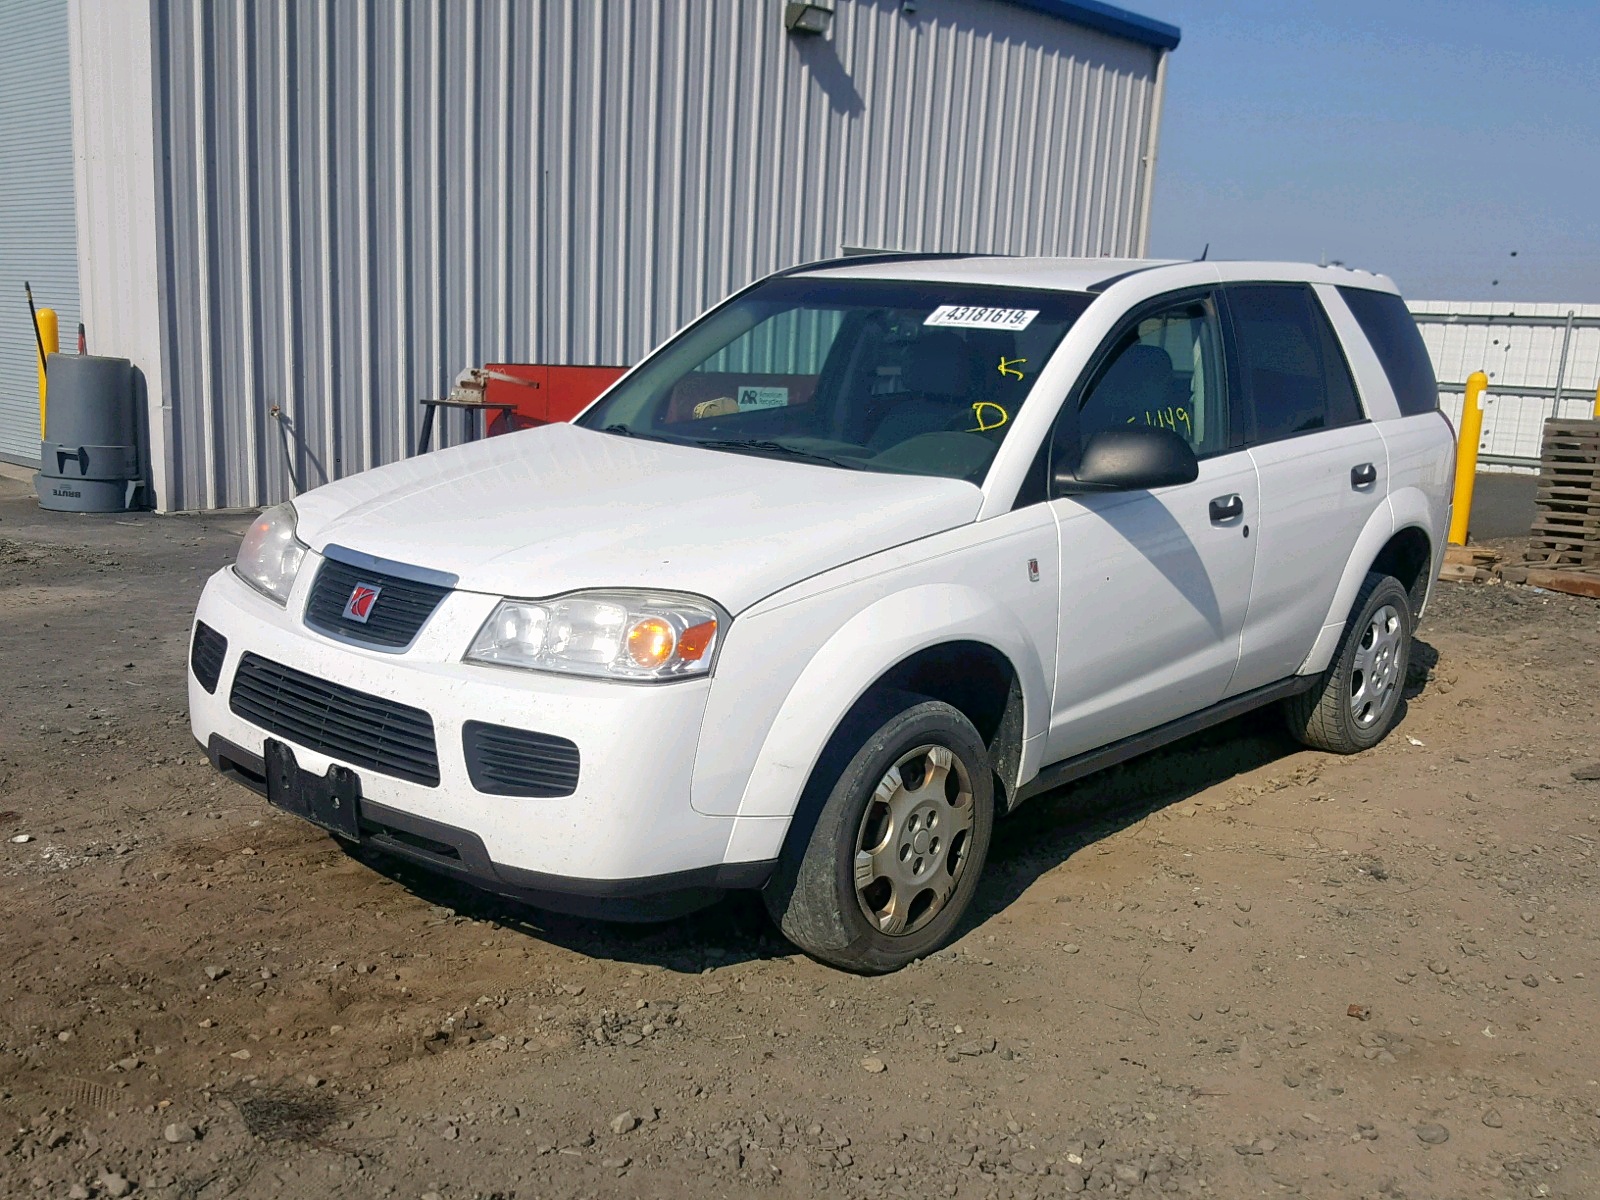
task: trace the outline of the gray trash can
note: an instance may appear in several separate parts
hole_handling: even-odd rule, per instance
[[[118,512],[128,510],[140,483],[132,363],[127,359],[98,356],[51,354],[48,358],[48,393],[45,438],[42,444],[41,469],[34,481],[42,508],[83,512]]]

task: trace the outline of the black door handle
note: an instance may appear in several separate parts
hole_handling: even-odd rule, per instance
[[[1220,523],[1236,519],[1243,516],[1244,506],[1241,496],[1237,494],[1229,494],[1224,496],[1213,498],[1209,503],[1209,510],[1210,518],[1213,523]]]
[[[1352,468],[1350,475],[1352,486],[1357,488],[1373,485],[1377,480],[1377,471],[1375,465],[1371,463],[1362,463]]]

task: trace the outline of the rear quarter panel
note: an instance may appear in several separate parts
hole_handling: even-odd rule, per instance
[[[1428,532],[1433,552],[1428,584],[1430,598],[1443,561],[1450,514],[1456,448],[1450,426],[1441,413],[1435,411],[1381,423],[1380,428],[1388,448],[1391,479],[1391,502],[1395,511],[1396,529],[1416,524]]]

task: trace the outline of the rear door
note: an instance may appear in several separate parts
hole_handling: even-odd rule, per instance
[[[1204,292],[1165,298],[1132,315],[1101,349],[1086,388],[1068,399],[1052,441],[1052,455],[1076,455],[1093,432],[1135,424],[1157,425],[1184,435],[1200,460],[1196,482],[1154,490],[1066,496],[1050,501],[1061,539],[1061,602],[1054,704],[1044,760],[1056,762],[1202,709],[1220,700],[1236,668],[1255,552],[1256,472],[1234,418],[1215,295]]]
[[[1309,284],[1228,285],[1223,291],[1230,335],[1230,349],[1242,395],[1249,450],[1261,489],[1256,562],[1238,669],[1227,691],[1231,696],[1292,675],[1312,648],[1359,535],[1386,497],[1388,464],[1384,440],[1363,409],[1349,367],[1321,304]]]

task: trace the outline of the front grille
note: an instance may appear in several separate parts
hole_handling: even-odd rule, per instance
[[[477,791],[493,795],[546,798],[571,795],[577,788],[580,760],[578,746],[566,738],[476,721],[467,721],[463,728],[464,753],[470,780]]]
[[[197,622],[194,631],[191,649],[190,666],[197,680],[208,694],[215,694],[227,647],[227,640],[223,635],[201,622]]]
[[[306,624],[324,632],[378,646],[407,647],[450,589],[376,571],[365,570],[331,558],[325,559],[313,584],[304,616]],[[344,611],[354,589],[361,584],[379,590],[365,623],[345,617]]]
[[[244,654],[234,678],[229,707],[236,715],[260,727],[343,762],[432,787],[440,782],[433,724],[428,712],[322,680],[251,653]]]

